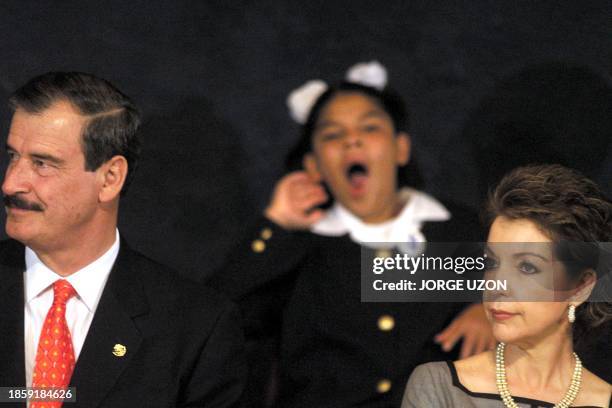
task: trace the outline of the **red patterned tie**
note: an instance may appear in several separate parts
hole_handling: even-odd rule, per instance
[[[33,375],[33,388],[53,388],[64,389],[68,387],[75,363],[75,356],[70,332],[65,317],[67,301],[77,293],[67,280],[58,280],[53,284],[54,296],[53,304],[49,310],[43,325],[39,340]],[[32,402],[29,408],[58,408],[62,407],[62,402]]]

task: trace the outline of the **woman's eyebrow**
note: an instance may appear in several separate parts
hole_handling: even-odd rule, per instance
[[[485,244],[484,251],[485,253],[489,253],[494,257],[496,257],[496,255],[495,253],[488,244],[486,246]]]
[[[546,262],[549,262],[549,259],[542,255],[534,252],[530,252],[527,251],[523,252],[519,252],[512,255],[516,258],[528,255],[534,256],[540,258]]]

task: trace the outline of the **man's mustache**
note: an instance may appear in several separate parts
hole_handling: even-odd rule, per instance
[[[33,211],[37,211],[42,212],[43,208],[40,204],[32,202],[27,201],[23,199],[17,195],[4,195],[3,199],[5,206],[9,208],[14,208]]]

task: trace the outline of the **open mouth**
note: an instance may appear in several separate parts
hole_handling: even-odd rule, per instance
[[[349,165],[346,171],[346,175],[349,182],[354,192],[361,192],[365,186],[368,176],[368,170],[367,166],[361,163],[354,163]]]

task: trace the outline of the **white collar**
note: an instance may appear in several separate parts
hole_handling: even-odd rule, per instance
[[[399,193],[401,202],[406,203],[398,216],[388,221],[377,224],[366,224],[340,204],[337,201],[321,220],[311,227],[311,232],[319,235],[334,236],[340,236],[348,233],[353,241],[362,244],[371,243],[373,247],[389,247],[385,243],[426,242],[425,238],[420,230],[424,221],[445,221],[451,218],[449,211],[438,201],[426,193],[410,188],[402,188]]]
[[[110,272],[119,252],[120,242],[118,229],[116,232],[115,242],[105,253],[94,261],[78,271],[66,277],[59,275],[46,266],[32,249],[26,247],[25,253],[26,271],[25,276],[26,298],[26,303],[38,296],[52,285],[57,279],[66,279],[74,288],[78,296],[88,308],[91,312],[95,311]]]

